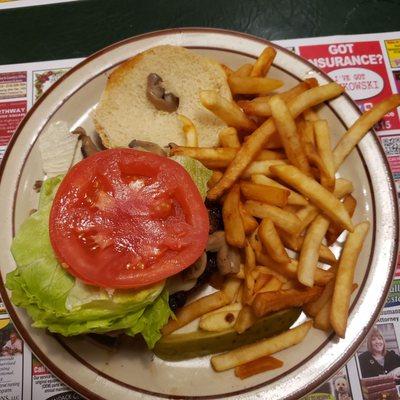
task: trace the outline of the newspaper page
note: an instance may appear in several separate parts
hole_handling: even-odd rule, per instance
[[[276,41],[276,43],[302,56],[327,73],[331,78],[344,86],[363,112],[367,110],[388,95],[400,92],[400,32],[349,36],[337,36]],[[303,400],[309,400],[396,399],[400,398],[400,265],[398,267],[388,301],[375,326],[351,360],[332,377],[312,393],[306,396]],[[79,399],[80,397],[57,380],[34,356],[18,336],[13,327],[2,302],[0,302],[0,398],[45,400],[50,399]],[[69,59],[32,63],[0,66],[0,161],[15,129],[33,103],[58,79],[82,59]],[[398,194],[400,194],[400,118],[398,110],[388,114],[375,127],[386,154],[396,183]]]

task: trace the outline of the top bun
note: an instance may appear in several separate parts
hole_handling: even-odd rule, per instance
[[[199,147],[210,147],[218,145],[218,135],[221,130],[226,127],[225,123],[216,117],[200,103],[199,96],[200,90],[217,90],[221,96],[231,100],[232,96],[227,81],[225,72],[219,63],[178,46],[162,45],[148,50],[123,63],[112,72],[94,114],[94,123],[105,147],[109,148],[118,147],[126,147],[134,139],[156,142],[159,146],[165,146],[172,142],[181,145],[185,145],[185,138],[178,115],[181,114],[189,118],[195,126],[199,137]],[[153,72],[162,78],[162,85],[167,93],[172,93],[179,98],[179,105],[177,110],[172,112],[158,110],[147,97],[147,76]]]

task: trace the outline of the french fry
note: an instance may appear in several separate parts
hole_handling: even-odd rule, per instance
[[[214,148],[198,147],[176,146],[170,150],[171,155],[182,155],[190,157],[202,162],[205,165],[210,168],[223,168],[227,167],[237,154],[239,148],[227,147],[219,147]],[[271,165],[276,165],[285,164],[284,155],[278,152],[267,150],[262,150],[258,155],[256,163]]]
[[[222,213],[225,230],[225,235],[227,243],[232,246],[239,247],[244,247],[245,243],[245,233],[241,215],[239,207],[240,201],[240,189],[239,185],[234,185],[227,195],[224,201],[222,209]]]
[[[300,233],[301,225],[301,220],[294,214],[290,212],[284,210],[278,207],[252,200],[248,200],[245,204],[245,207],[248,212],[255,217],[260,218],[267,218],[271,219],[274,224],[279,227],[283,230],[290,233],[295,234]]]
[[[210,90],[200,91],[200,100],[203,106],[212,112],[218,117],[224,121],[227,125],[235,128],[240,129],[252,131],[256,128],[255,122],[248,118],[238,105],[234,102],[230,100],[224,98],[220,96],[218,92]],[[243,78],[237,78],[240,79],[245,79]]]
[[[269,103],[276,128],[279,134],[288,159],[292,164],[298,168],[304,173],[311,176],[311,172],[306,155],[302,146],[301,147],[300,139],[297,132],[297,128],[294,120],[285,102],[278,95],[272,97]]]
[[[260,55],[256,61],[251,71],[250,76],[253,77],[263,77],[266,75],[270,68],[276,55],[276,51],[274,48],[270,47],[266,47]]]
[[[233,328],[234,326],[242,306],[240,303],[233,303],[211,312],[206,314],[202,315],[199,321],[199,328],[206,331],[213,332],[219,332],[227,330]]]
[[[247,240],[245,246],[245,261],[244,270],[246,286],[251,296],[254,291],[255,281],[253,276],[251,273],[254,269],[256,266],[256,258],[255,253],[250,244]]]
[[[370,222],[366,221],[359,224],[354,228],[354,232],[349,234],[345,243],[339,262],[338,270],[337,271],[330,315],[330,321],[333,328],[338,336],[344,338],[346,329],[351,294],[355,268],[364,241],[369,229]]]
[[[277,89],[283,85],[282,81],[275,79],[268,78],[262,77],[239,77],[230,75],[228,78],[228,83],[230,87],[232,94],[265,94],[273,91]]]
[[[224,371],[252,361],[261,357],[273,354],[299,343],[304,339],[312,325],[312,321],[306,321],[306,322],[296,327],[271,338],[264,339],[258,342],[240,347],[236,349],[220,355],[214,356],[211,359],[211,364],[216,371]]]
[[[257,293],[274,292],[280,290],[283,284],[277,277],[273,276],[260,290],[255,293]]]
[[[322,330],[328,333],[331,329],[330,317],[331,303],[331,299],[327,299],[329,300],[326,302],[315,316],[314,319],[314,328]]]
[[[275,270],[266,266],[258,266],[256,267],[260,272],[260,274],[271,275],[279,280],[282,284],[288,282],[288,280],[286,277]],[[257,252],[256,254],[256,260],[257,258]]]
[[[225,73],[226,77],[227,77],[233,73],[235,72],[229,67],[224,64],[220,63],[222,64],[220,64]]]
[[[353,191],[353,185],[351,181],[341,178],[337,178],[335,184],[335,188],[333,192],[334,196],[340,199],[348,194],[352,193]]]
[[[249,328],[256,322],[257,318],[254,314],[251,307],[248,305],[244,305],[242,309],[240,311],[236,320],[234,327],[235,331],[240,334],[244,332]]]
[[[262,357],[242,365],[235,367],[235,374],[238,378],[243,379],[253,376],[260,373],[272,370],[277,369],[283,366],[283,362],[275,357],[269,356]]]
[[[400,94],[395,94],[375,105],[369,110],[360,116],[357,120],[341,138],[333,151],[335,166],[335,170],[337,170],[356,145],[372,127],[388,113],[400,105]]]
[[[312,301],[314,301],[319,297],[323,290],[323,288],[315,285],[314,287],[301,290],[299,289],[293,289],[284,291],[280,291],[260,293],[256,295],[252,305],[253,311],[257,317],[261,317],[273,312],[279,311],[291,307],[297,307]]]
[[[179,120],[182,122],[183,126],[183,131],[185,135],[186,141],[186,146],[191,147],[197,147],[198,145],[198,134],[191,120],[183,115],[178,115]]]
[[[265,160],[263,161],[255,161],[250,164],[246,170],[242,173],[243,178],[249,178],[254,174],[263,174],[267,176],[272,176],[270,169],[272,166],[281,165],[287,165],[287,161],[285,160]]]
[[[176,312],[176,319],[170,319],[168,323],[162,328],[162,333],[164,336],[170,334],[176,330],[186,325],[197,318],[204,314],[228,304],[230,300],[226,294],[222,291],[218,291],[206,296],[199,299],[185,306]]]
[[[225,172],[223,177],[208,193],[209,200],[215,200],[221,196],[227,189],[231,187],[238,178],[249,165],[256,157],[259,152],[265,147],[275,131],[275,125],[273,119],[271,118],[266,121],[250,135],[248,140],[246,140]],[[335,83],[331,83],[310,89],[302,93],[293,100],[289,102],[289,109],[294,119],[306,109],[313,106],[336,97],[342,93],[344,89],[339,85]]]
[[[318,121],[319,119],[318,115],[314,109],[313,108],[309,108],[304,111],[303,114],[305,121],[312,121],[310,122]]]
[[[307,304],[303,306],[303,308],[307,314],[311,317],[316,317],[316,316],[321,310],[327,302],[331,300],[333,293],[334,285],[335,283],[333,279],[332,281],[328,282],[319,298],[314,301]],[[329,315],[328,318],[329,320]]]
[[[353,225],[347,211],[342,204],[336,197],[317,182],[300,171],[300,170],[293,166],[288,165],[282,166],[271,166],[271,172],[283,181],[293,187],[305,196],[309,198],[310,201],[320,209],[332,220],[342,227],[352,232],[353,230]]]
[[[273,260],[279,263],[286,263],[290,261],[285,249],[272,221],[268,218],[264,218],[261,223],[258,230],[258,234],[262,243],[267,252]]]
[[[235,148],[240,148],[241,145],[239,139],[238,134],[236,129],[232,127],[228,127],[220,132],[219,134],[219,138],[220,144],[222,147]]]
[[[254,231],[258,226],[258,223],[256,219],[248,213],[241,202],[240,203],[239,207],[245,234],[247,235]]]
[[[335,224],[331,223],[329,227],[326,235],[326,239],[328,246],[332,245],[336,241],[343,231],[344,230]],[[352,217],[354,213],[356,206],[357,203],[355,198],[350,194],[349,194],[345,196],[343,200],[343,204],[349,214],[350,217]]]
[[[260,96],[252,100],[241,100],[236,103],[243,109],[246,114],[251,115],[262,117],[267,117],[271,116],[271,108],[269,102],[272,97],[266,96]],[[279,94],[282,99],[287,102],[293,99],[305,91],[315,86],[313,80],[314,79],[306,79],[305,81],[300,83],[287,91]]]
[[[299,282],[306,286],[310,287],[314,287],[314,277],[317,266],[319,255],[320,246],[329,226],[329,221],[324,215],[318,215],[311,224],[306,233],[300,252],[298,268],[298,278]]]
[[[331,146],[330,135],[328,125],[326,120],[319,120],[314,122],[314,132],[316,145],[318,153],[320,157],[322,163],[324,164],[326,173],[321,175],[321,184],[326,188],[331,191],[335,188],[335,167],[332,149]]]
[[[258,229],[257,229],[250,235],[249,240],[249,242],[251,246],[255,252],[257,255],[257,253],[262,251],[262,244],[258,234]]]
[[[235,71],[233,71],[231,75],[233,76],[240,77],[246,77],[250,76],[250,74],[253,68],[253,65],[249,63],[245,64],[244,64]]]
[[[242,283],[240,279],[235,277],[232,277],[227,280],[223,286],[223,291],[227,298],[228,298],[229,302],[232,302],[237,294],[238,291]]]
[[[287,203],[290,192],[288,190],[275,187],[274,186],[260,185],[245,181],[241,181],[240,184],[241,191],[244,197],[249,200],[254,200],[273,205],[280,207],[284,207]]]
[[[332,329],[330,318],[332,299],[333,298],[329,298],[318,312],[315,317],[314,320],[314,328],[322,330],[328,332]],[[357,288],[357,284],[353,284],[352,287],[352,291],[353,291]]]
[[[304,240],[304,236],[297,236],[291,235],[279,229],[279,235],[285,247],[296,252],[300,251],[303,245]],[[330,249],[326,245],[321,244],[319,248],[318,256],[319,261],[326,263],[330,265],[336,265],[337,261],[336,257]]]
[[[208,181],[207,184],[208,188],[211,188],[216,185],[218,181],[222,178],[223,173],[219,171],[213,171],[213,173],[211,177]]]
[[[252,174],[251,177],[251,181],[256,184],[263,185],[273,186],[279,188],[284,189],[289,191],[289,195],[287,204],[292,205],[300,206],[304,206],[308,204],[308,201],[301,195],[293,191],[281,184],[263,174]]]
[[[284,264],[277,263],[265,253],[256,253],[256,260],[258,264],[268,267],[274,270],[278,273],[284,276],[290,280],[295,279],[297,280],[298,261],[291,258],[289,263],[282,263]],[[317,268],[314,278],[315,284],[324,286],[325,285],[334,278],[334,273],[328,270]]]
[[[258,277],[255,282],[254,291],[256,293],[258,293],[262,287],[263,287],[271,280],[272,276],[273,275],[260,273]],[[255,271],[259,272],[259,270],[257,268]]]

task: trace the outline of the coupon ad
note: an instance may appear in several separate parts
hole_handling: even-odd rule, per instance
[[[0,102],[0,146],[6,146],[8,143],[12,135],[18,126],[20,122],[25,115],[27,111],[27,104],[25,100],[19,101],[12,101]]]
[[[72,391],[52,375],[50,373],[32,354],[32,400],[83,400],[81,396]]]
[[[0,100],[4,99],[8,99],[26,97],[27,89],[27,75],[26,71],[18,71],[16,72],[0,73]]]
[[[342,85],[350,96],[356,101],[362,112],[364,112],[370,109],[375,104],[386,98],[392,94],[392,89],[390,83],[380,42],[378,41],[366,41],[364,42],[325,44],[319,45],[299,46],[299,51],[300,55],[328,74],[332,79]],[[375,127],[376,130],[381,131],[399,129],[400,125],[399,117],[396,111],[386,115]]]
[[[15,400],[22,399],[23,383],[23,344],[12,324],[9,318],[0,319],[0,399]]]

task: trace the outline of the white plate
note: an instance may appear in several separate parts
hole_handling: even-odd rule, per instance
[[[300,345],[282,352],[277,356],[284,361],[284,368],[257,375],[243,381],[235,378],[232,371],[216,374],[211,368],[207,357],[176,363],[162,361],[142,349],[137,349],[128,344],[115,351],[109,351],[83,336],[67,340],[30,327],[31,322],[24,310],[14,307],[9,300],[9,293],[2,285],[0,292],[18,331],[39,359],[57,376],[68,385],[85,396],[93,399],[172,398],[198,397],[203,398],[228,398],[297,399],[319,385],[345,363],[354,352],[377,317],[387,295],[395,268],[398,242],[398,221],[396,197],[392,177],[376,135],[370,131],[340,169],[340,174],[354,182],[354,192],[358,205],[354,221],[371,220],[371,228],[357,266],[355,281],[360,285],[352,297],[351,311],[345,340],[313,329]],[[31,109],[11,141],[0,170],[0,195],[1,223],[0,242],[1,276],[4,283],[6,273],[15,268],[9,249],[14,232],[32,209],[37,206],[37,197],[32,188],[36,179],[43,178],[37,139],[47,124],[61,119],[67,121],[72,128],[81,125],[89,131],[94,130],[89,114],[96,105],[112,68],[141,51],[156,45],[168,43],[187,47],[198,53],[212,57],[233,68],[247,62],[252,62],[267,44],[277,48],[277,55],[270,76],[284,80],[286,88],[307,77],[316,77],[321,84],[331,81],[328,77],[310,64],[287,50],[260,39],[239,33],[209,29],[177,29],[146,34],[115,44],[89,57],[61,78]],[[358,108],[346,94],[322,107],[320,115],[328,120],[336,140],[360,115]]]

